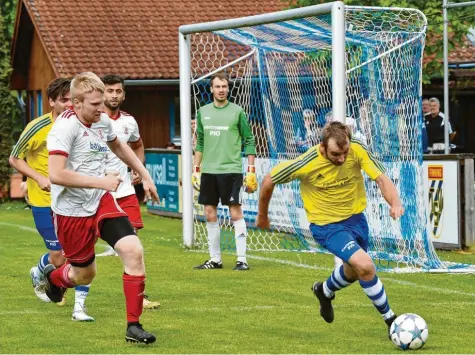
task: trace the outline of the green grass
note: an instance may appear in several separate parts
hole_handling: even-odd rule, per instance
[[[145,229],[140,234],[146,253],[147,277],[147,292],[152,300],[159,300],[163,306],[159,310],[145,311],[141,320],[147,329],[157,334],[158,341],[150,347],[125,344],[125,309],[121,278],[122,268],[118,257],[97,258],[98,272],[87,301],[89,313],[97,319],[95,323],[78,323],[71,321],[73,292],[68,293],[66,307],[43,303],[35,297],[30,283],[29,270],[44,251],[44,246],[39,236],[33,231],[13,225],[19,225],[34,228],[31,212],[18,203],[0,205],[0,256],[2,261],[0,271],[0,352],[9,353],[208,353],[402,353],[388,340],[385,324],[357,284],[338,293],[335,303],[335,322],[328,325],[319,317],[317,302],[309,288],[316,279],[324,280],[329,275],[332,259],[329,255],[297,253],[255,253],[251,255],[265,258],[250,259],[251,270],[247,272],[233,272],[234,255],[224,254],[224,270],[192,270],[193,266],[203,262],[208,254],[183,249],[181,243],[181,221],[144,214]],[[417,353],[475,353],[475,275],[401,274],[380,273],[392,307],[398,314],[412,312],[423,316],[429,324],[429,342]],[[475,263],[474,255],[443,252],[441,257],[446,260]],[[285,265],[277,260],[285,260],[293,263]]]

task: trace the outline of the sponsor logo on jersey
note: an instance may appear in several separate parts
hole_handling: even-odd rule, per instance
[[[124,134],[128,135],[128,127],[127,126],[123,126],[124,130]]]
[[[107,152],[108,148],[107,147],[100,144],[96,142],[90,142],[90,150],[94,152],[100,153],[104,153]]]
[[[84,130],[83,137],[85,137],[89,136],[86,130],[85,132]]]

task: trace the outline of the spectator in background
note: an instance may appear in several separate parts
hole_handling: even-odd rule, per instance
[[[177,147],[173,142],[169,142],[169,144],[168,142],[165,148],[168,150],[173,150],[177,149]]]
[[[310,109],[306,109],[302,111],[304,122],[304,130],[297,129],[296,138],[295,136],[297,148],[298,152],[305,152],[311,147],[319,143],[319,130],[317,126],[316,118],[314,112]]]
[[[430,113],[430,104],[429,99],[423,97],[422,102],[422,141],[423,151],[424,153],[428,153],[428,139],[425,121],[426,121],[426,116],[431,114]]]
[[[445,118],[444,114],[440,110],[440,102],[437,98],[433,97],[429,100],[430,106],[430,113],[424,116],[425,120],[425,125],[427,133],[428,141],[428,147],[429,151],[443,151],[445,139],[444,140],[445,128],[444,126],[445,122]],[[451,141],[454,136],[450,122],[448,122],[449,138]]]

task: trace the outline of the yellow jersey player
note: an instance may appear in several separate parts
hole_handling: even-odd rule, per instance
[[[284,162],[278,165],[264,178],[260,191],[258,216],[256,226],[264,229],[269,228],[268,208],[275,184],[289,183],[293,180],[300,180],[301,194],[313,238],[323,247],[344,261],[343,265],[336,267],[330,277],[324,282],[315,282],[312,289],[320,304],[320,313],[326,322],[331,323],[334,319],[334,313],[331,301],[335,298],[335,292],[350,285],[358,280],[360,285],[384,319],[389,329],[396,316],[390,308],[384,287],[376,274],[376,267],[368,254],[369,230],[368,223],[363,213],[366,207],[366,194],[362,170],[377,183],[390,208],[390,216],[395,219],[403,215],[404,211],[397,191],[393,183],[384,173],[384,168],[368,151],[364,144],[356,140],[351,140],[351,132],[349,127],[339,122],[330,122],[323,128],[322,143],[311,148],[305,153],[294,160]]]

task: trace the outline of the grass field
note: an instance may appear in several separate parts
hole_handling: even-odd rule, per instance
[[[317,302],[310,289],[314,281],[327,279],[333,261],[329,255],[291,253],[260,253],[251,255],[249,272],[231,271],[235,260],[231,254],[224,255],[224,270],[195,270],[191,268],[207,259],[207,253],[183,250],[181,239],[181,221],[157,217],[144,214],[145,229],[141,234],[146,254],[147,276],[147,292],[151,299],[161,301],[162,309],[143,312],[142,324],[157,335],[158,341],[152,346],[141,346],[125,343],[125,309],[121,277],[121,264],[117,257],[97,258],[98,274],[92,285],[87,303],[90,315],[95,317],[96,323],[77,323],[70,320],[74,294],[69,292],[66,307],[43,303],[37,299],[31,286],[29,271],[44,251],[44,245],[34,228],[31,212],[23,209],[24,204],[0,204],[0,241],[1,245],[0,290],[0,353],[9,353],[208,353],[402,353],[388,340],[386,327],[379,315],[357,284],[338,293],[335,303],[335,322],[327,325],[319,316]],[[396,274],[381,273],[392,309],[399,314],[409,312],[417,313],[425,318],[429,327],[429,341],[418,353],[475,353],[475,275]],[[475,255],[444,252],[440,256],[445,260],[475,263]]]

